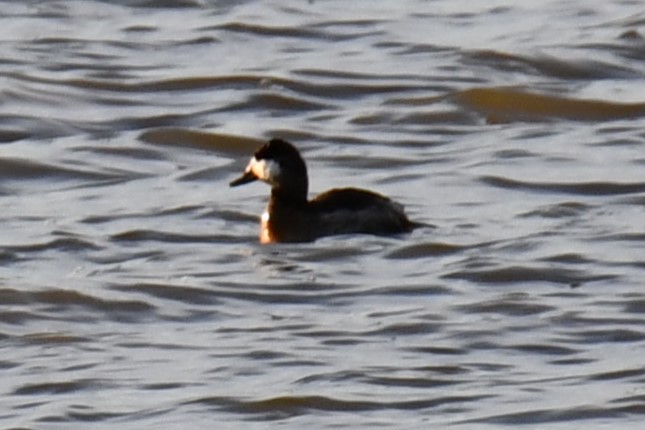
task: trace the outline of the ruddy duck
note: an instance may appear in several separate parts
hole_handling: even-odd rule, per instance
[[[356,233],[384,235],[408,232],[421,225],[408,220],[401,205],[380,194],[365,190],[353,188],[332,189],[319,195],[312,200],[308,200],[308,178],[306,165],[298,151],[292,144],[280,139],[272,139],[258,150],[251,159],[242,176],[230,183],[231,188],[257,180],[265,182],[271,186],[271,195],[268,206],[261,218],[260,242],[264,244],[276,242],[308,242],[324,236]]]

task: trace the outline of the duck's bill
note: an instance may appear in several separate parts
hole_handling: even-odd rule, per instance
[[[248,171],[238,178],[230,182],[230,187],[233,187],[245,184],[257,180],[257,178],[253,172],[249,171]]]

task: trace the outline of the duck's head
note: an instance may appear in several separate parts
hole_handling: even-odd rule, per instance
[[[274,190],[278,190],[282,188],[296,188],[300,189],[304,188],[306,196],[308,183],[307,170],[304,161],[297,150],[292,144],[280,139],[273,139],[256,151],[247,166],[242,176],[229,183],[231,187],[242,185],[257,180],[262,181],[270,185]]]

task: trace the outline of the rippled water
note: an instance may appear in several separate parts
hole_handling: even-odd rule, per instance
[[[645,14],[639,1],[586,2],[318,1],[35,1],[0,1],[0,370],[0,428],[22,428],[313,428],[638,428],[645,416],[645,289]],[[401,237],[329,237],[310,244],[259,246],[258,221],[269,191],[261,184],[230,190],[228,186],[260,142],[274,135],[294,141],[309,162],[313,192],[347,184],[373,189],[404,203],[412,219],[434,225]]]

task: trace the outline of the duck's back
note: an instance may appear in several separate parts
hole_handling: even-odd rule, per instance
[[[317,216],[322,235],[359,233],[380,234],[390,234],[410,231],[416,227],[406,216],[401,205],[382,195],[370,191],[354,188],[341,188],[330,190],[319,195],[309,202],[309,207]]]

